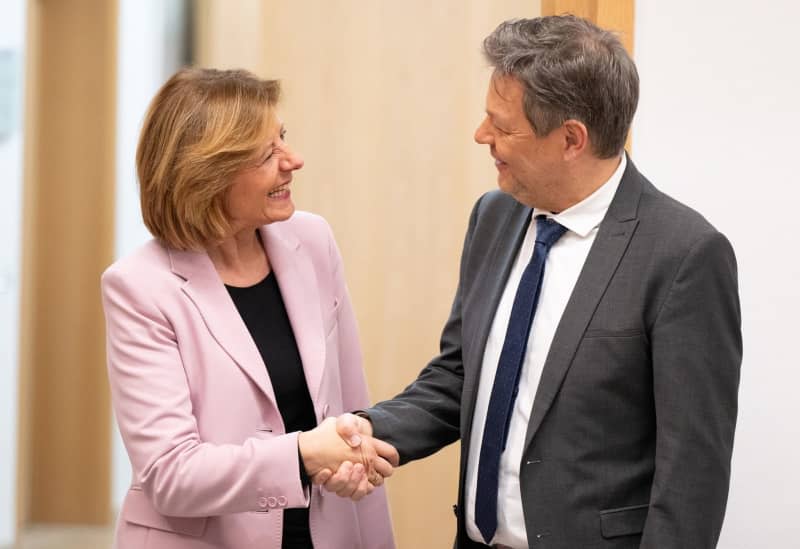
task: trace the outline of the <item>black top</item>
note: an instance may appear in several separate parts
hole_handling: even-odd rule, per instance
[[[306,381],[300,355],[276,278],[273,273],[269,273],[265,279],[253,286],[244,288],[225,285],[265,363],[285,428],[285,433],[310,430],[317,426],[315,412]],[[282,548],[312,548],[309,525],[308,509],[304,508],[284,509]],[[301,478],[306,474],[300,462]]]

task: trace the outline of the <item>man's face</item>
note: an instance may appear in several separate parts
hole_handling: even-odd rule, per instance
[[[563,168],[563,136],[559,127],[542,137],[535,134],[523,110],[523,86],[515,77],[496,75],[490,80],[486,101],[486,116],[475,132],[474,138],[477,143],[488,145],[498,171],[498,185],[501,190],[509,194],[521,203],[551,211],[556,211],[559,182]]]

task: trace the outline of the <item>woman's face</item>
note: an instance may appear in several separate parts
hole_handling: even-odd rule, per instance
[[[227,210],[234,233],[255,228],[272,222],[286,220],[293,214],[295,208],[291,198],[290,184],[292,180],[292,172],[303,167],[303,160],[301,156],[290,149],[284,140],[285,129],[276,116],[272,114],[272,128],[254,164],[241,170],[235,175],[227,196]]]

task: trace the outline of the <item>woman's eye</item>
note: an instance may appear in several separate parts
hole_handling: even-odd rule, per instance
[[[280,138],[282,141],[285,140],[285,139],[287,132],[285,129],[280,131]]]

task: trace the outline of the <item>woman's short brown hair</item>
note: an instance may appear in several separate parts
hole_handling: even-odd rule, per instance
[[[147,112],[138,145],[136,157],[142,213],[145,225],[154,236],[173,248],[199,250],[227,235],[229,225],[225,204],[226,192],[235,173],[253,162],[264,144],[273,122],[272,109],[279,99],[280,87],[276,80],[261,80],[245,70],[222,70],[187,68],[179,71],[168,80],[155,96]]]

